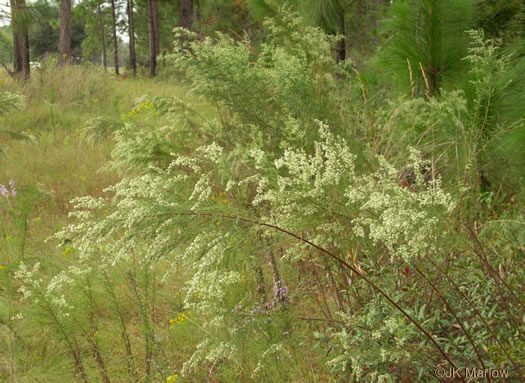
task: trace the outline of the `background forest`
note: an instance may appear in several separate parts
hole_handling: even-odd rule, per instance
[[[523,0],[497,0],[12,0],[0,6],[0,211],[0,382],[18,383],[163,382],[525,382],[525,13]]]

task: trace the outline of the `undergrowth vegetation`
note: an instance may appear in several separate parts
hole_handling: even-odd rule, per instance
[[[523,136],[524,122],[506,97],[524,89],[516,70],[523,63],[499,49],[478,30],[466,35],[471,50],[463,60],[465,80],[438,93],[427,83],[425,71],[407,70],[415,79],[408,92],[375,101],[361,75],[349,64],[337,64],[331,53],[337,39],[301,23],[296,15],[285,12],[265,23],[266,40],[256,51],[248,40],[235,40],[225,35],[200,40],[188,33],[167,59],[182,82],[179,86],[143,80],[117,80],[89,67],[45,68],[23,88],[11,88],[0,94],[2,110],[19,108],[0,121],[6,147],[0,170],[0,284],[0,379],[11,382],[343,382],[351,381],[390,382],[439,381],[435,368],[470,367],[506,370],[516,382],[525,379],[525,313]]]

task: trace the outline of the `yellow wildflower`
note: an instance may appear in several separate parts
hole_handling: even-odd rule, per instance
[[[175,319],[170,319],[169,321],[170,327],[172,327],[177,324],[177,325],[182,323],[183,322],[187,319],[187,317],[185,313],[179,313]]]

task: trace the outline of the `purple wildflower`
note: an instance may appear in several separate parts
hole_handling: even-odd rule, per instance
[[[280,280],[274,279],[273,291],[274,293],[274,298],[282,304],[286,304],[288,300],[288,288],[285,284],[285,286],[282,285],[282,281]]]
[[[11,193],[12,196],[15,197],[17,193],[16,190],[15,186],[15,182],[12,180],[10,180],[9,183],[9,185]]]
[[[2,184],[0,184],[0,193],[4,198],[8,198],[9,196],[9,192],[7,188]]]

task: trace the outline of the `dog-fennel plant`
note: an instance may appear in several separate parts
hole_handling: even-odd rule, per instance
[[[60,291],[67,288],[71,296],[92,296],[85,292],[106,287],[113,309],[99,309],[118,318],[129,366],[139,362],[132,353],[142,349],[146,357],[142,367],[129,368],[127,375],[139,374],[151,381],[179,376],[193,382],[219,376],[226,381],[313,381],[314,376],[382,382],[396,379],[433,381],[433,366],[512,366],[517,374],[523,354],[519,338],[504,335],[525,332],[519,304],[519,271],[511,272],[515,258],[501,259],[501,271],[492,271],[485,244],[458,214],[465,202],[459,198],[457,180],[441,179],[426,145],[421,152],[404,143],[389,153],[381,141],[368,142],[369,114],[355,109],[340,89],[348,89],[348,74],[329,55],[334,40],[315,28],[302,25],[294,15],[286,14],[265,24],[270,38],[257,51],[247,39],[238,42],[224,35],[202,41],[187,39],[184,48],[169,58],[176,69],[187,77],[190,91],[216,109],[211,117],[177,98],[148,96],[138,101],[139,110],[111,127],[115,145],[108,167],[124,174],[120,182],[106,189],[107,197],[77,197],[70,223],[53,237],[74,249],[76,266],[48,282],[32,283],[38,271],[22,267],[19,276],[28,299],[32,287],[51,293],[58,309],[75,317],[76,303],[61,309]],[[462,113],[451,105],[458,93],[450,93],[450,100],[404,100],[401,116],[392,117],[392,104],[378,111],[377,129],[385,129],[392,120],[408,123],[408,113],[418,108],[461,124]],[[127,295],[137,304],[144,340],[126,341],[130,321]],[[173,347],[176,336],[193,336],[191,347]],[[409,185],[399,181],[401,167],[415,175]],[[169,320],[190,311],[182,324],[170,327]],[[176,285],[183,287],[174,299],[171,288]],[[423,118],[418,121],[423,131],[429,128]],[[102,325],[96,339],[104,339]],[[465,163],[453,163],[464,171]],[[312,364],[321,372],[312,373]],[[164,124],[154,126],[160,117]],[[304,352],[312,362],[308,366]]]

